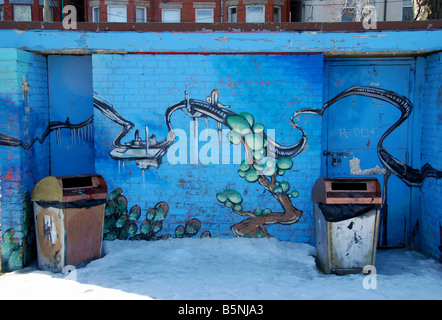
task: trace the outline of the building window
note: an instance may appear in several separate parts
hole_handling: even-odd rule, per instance
[[[274,9],[274,18],[273,22],[281,22],[281,7],[277,6],[275,6]]]
[[[265,11],[264,6],[246,6],[246,22],[249,23],[258,23],[265,22]]]
[[[127,22],[127,13],[126,6],[108,6],[107,9],[108,10],[107,15],[107,21],[110,22]]]
[[[341,18],[341,22],[350,22],[357,21],[356,18],[356,10],[354,6],[346,6],[342,9]]]
[[[175,23],[180,22],[180,13],[181,13],[180,9],[162,9],[162,22],[167,23]]]
[[[237,8],[235,7],[229,7],[228,16],[228,22],[236,23],[237,21]]]
[[[413,5],[413,4],[412,0],[403,0],[402,5],[402,20],[405,21],[409,21],[414,20]]]
[[[94,22],[98,23],[100,21],[99,18],[99,6],[97,6],[92,8],[92,22]]]
[[[31,5],[13,5],[13,11],[14,21],[32,21],[32,14]]]
[[[139,23],[143,23],[147,22],[147,15],[146,13],[147,11],[145,7],[136,7],[136,22]]]
[[[200,23],[213,23],[214,21],[214,16],[213,9],[196,9],[195,12],[195,22]]]
[[[0,21],[3,21],[4,19],[4,6],[2,5],[0,5]]]

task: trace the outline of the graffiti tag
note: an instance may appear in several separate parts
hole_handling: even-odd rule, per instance
[[[342,138],[348,139],[350,135],[359,138],[366,138],[370,136],[371,135],[375,135],[375,133],[376,133],[374,128],[371,129],[367,128],[348,128],[345,127],[337,129],[339,130],[339,137]]]

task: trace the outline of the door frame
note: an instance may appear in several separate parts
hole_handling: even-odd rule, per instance
[[[331,67],[336,66],[348,66],[353,65],[357,66],[370,65],[378,66],[399,65],[410,65],[409,84],[409,95],[406,97],[413,103],[413,110],[408,120],[408,129],[407,135],[408,145],[407,144],[408,153],[407,164],[414,168],[421,168],[421,147],[420,134],[413,135],[414,132],[420,132],[421,128],[420,110],[423,103],[424,62],[424,59],[419,57],[392,57],[388,58],[384,57],[354,58],[347,58],[326,58],[324,62],[323,104],[331,99],[329,82],[330,77]],[[404,217],[405,222],[404,231],[404,245],[408,247],[418,247],[417,239],[418,223],[420,216],[420,187],[411,186],[409,192],[409,200],[407,206],[409,210]],[[327,177],[327,156],[323,156],[322,152],[328,149],[328,120],[329,113],[327,113],[327,118],[323,118],[321,144],[322,149],[321,154],[321,176]]]

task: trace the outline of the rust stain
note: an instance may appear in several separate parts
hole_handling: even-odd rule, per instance
[[[5,179],[10,180],[11,180],[13,176],[12,177],[11,168],[6,175]]]

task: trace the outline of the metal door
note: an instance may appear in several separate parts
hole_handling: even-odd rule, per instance
[[[48,76],[50,115],[51,122],[58,122],[63,124],[63,128],[52,131],[50,136],[51,166],[51,175],[91,174],[95,172],[94,155],[95,154],[92,125],[90,121],[93,115],[92,58],[88,56],[50,55],[48,59]]]
[[[381,221],[379,245],[391,247],[404,246],[405,242],[406,223],[410,212],[410,188],[397,176],[388,174],[379,159],[377,145],[382,136],[401,116],[401,112],[391,104],[375,97],[360,95],[348,95],[335,102],[324,113],[325,126],[323,160],[323,166],[327,177],[375,176],[381,184],[385,201],[383,211],[384,217]],[[326,79],[325,100],[329,101],[347,89],[353,86],[359,86],[385,89],[406,97],[412,101],[411,93],[413,85],[414,59],[375,59],[371,60],[357,59],[331,59],[326,62]],[[392,131],[383,142],[383,147],[394,157],[405,164],[409,164],[411,147],[410,124],[408,119]]]

